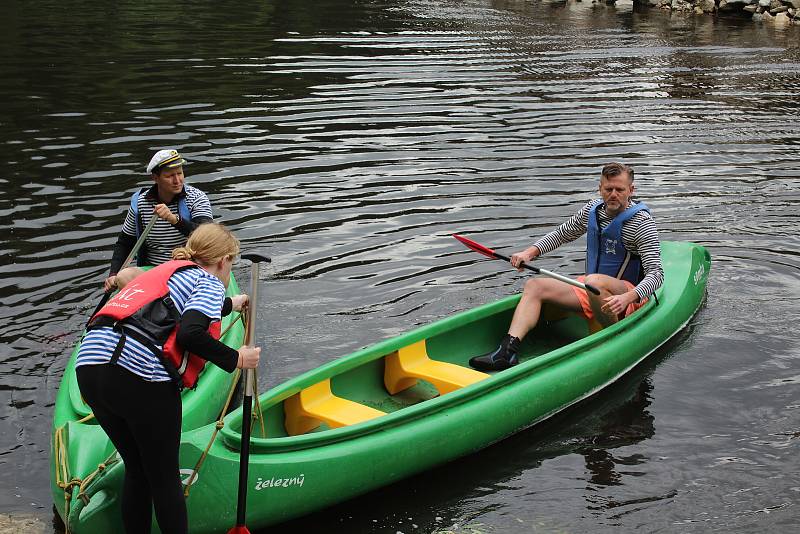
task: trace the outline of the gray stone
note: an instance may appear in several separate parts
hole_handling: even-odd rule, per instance
[[[704,12],[710,13],[715,11],[716,7],[714,0],[701,0],[697,6]]]
[[[784,12],[781,12],[774,17],[774,20],[775,24],[781,24],[781,25],[790,23],[790,19],[788,15]]]
[[[784,3],[790,5],[796,9],[800,9],[800,0],[784,0]]]
[[[770,10],[778,8],[783,6],[783,4],[781,0],[771,0],[769,7],[770,7]]]
[[[758,5],[763,8],[767,8],[770,6],[771,0],[759,0]]]
[[[755,13],[757,9],[758,8],[754,5],[749,5],[744,7],[744,11],[751,13]]]
[[[752,20],[756,22],[759,22],[763,20],[763,14],[758,13],[754,13],[752,17]]]
[[[788,11],[789,8],[786,6],[781,6],[774,8],[770,9],[770,14],[775,15]]]
[[[724,12],[737,12],[741,10],[748,2],[747,0],[721,0],[718,6],[719,11]]]

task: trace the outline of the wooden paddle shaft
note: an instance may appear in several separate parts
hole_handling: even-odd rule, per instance
[[[141,247],[144,243],[146,238],[153,227],[155,223],[159,217],[153,213],[153,216],[145,227],[136,243],[123,263],[121,269],[126,268],[133,259]]]
[[[255,332],[255,325],[258,295],[258,284],[260,269],[260,262],[257,261],[252,264],[251,275],[251,286],[249,298],[249,310],[245,336],[245,345],[252,347],[254,346]],[[254,393],[254,369],[247,369],[245,372],[245,395],[252,397]]]
[[[239,477],[236,526],[228,532],[249,532],[246,527],[246,506],[249,459],[250,436],[255,373],[253,369],[245,369],[245,388],[243,398]],[[255,336],[255,325],[258,295],[258,286],[260,263],[272,261],[268,257],[257,254],[243,254],[242,258],[252,261],[251,274],[251,288],[249,297],[248,314],[244,344],[253,347]]]

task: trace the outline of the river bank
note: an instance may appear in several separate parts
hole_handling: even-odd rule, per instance
[[[18,534],[22,533],[29,534],[41,534],[45,532],[45,522],[39,518],[23,514],[0,514],[0,534]]]
[[[714,15],[750,17],[754,22],[765,22],[777,25],[800,25],[800,0],[635,0],[634,4],[644,5],[650,7],[656,7],[660,9],[702,15],[710,14]]]

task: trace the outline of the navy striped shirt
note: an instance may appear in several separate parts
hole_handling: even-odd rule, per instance
[[[622,224],[622,237],[624,246],[629,252],[640,256],[645,276],[634,289],[642,300],[653,293],[662,285],[664,276],[660,253],[660,244],[657,229],[654,221],[649,213],[642,209]],[[587,233],[590,210],[596,205],[602,203],[602,199],[595,199],[584,205],[578,212],[552,232],[542,238],[534,244],[542,254],[552,251],[564,244],[575,240]],[[597,210],[601,232],[614,220],[606,212],[604,206]]]
[[[221,321],[221,314],[226,292],[224,285],[219,279],[200,268],[192,268],[179,271],[172,275],[167,283],[171,297],[178,311],[181,315],[188,310],[197,310],[214,321]],[[157,355],[128,335],[117,364],[146,380],[154,382],[167,381],[171,379]],[[120,337],[110,326],[88,331],[82,341],[77,357],[76,366],[104,364],[109,362]]]
[[[170,260],[173,249],[185,245],[187,238],[180,230],[165,220],[158,218],[146,239],[147,253],[147,262],[151,265],[159,265]],[[211,219],[213,216],[210,202],[205,193],[198,189],[189,185],[184,185],[185,201],[192,218],[205,217]],[[147,194],[148,190],[139,193],[137,207],[143,229],[155,215],[154,208],[158,201]],[[136,219],[129,206],[121,232],[131,236],[137,237]],[[179,215],[178,204],[178,195],[176,195],[170,203],[166,204],[173,214]]]

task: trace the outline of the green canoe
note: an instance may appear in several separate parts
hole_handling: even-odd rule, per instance
[[[122,527],[111,530],[80,525],[79,518],[84,508],[110,507],[115,509],[114,514],[119,514],[117,496],[122,486],[112,487],[105,486],[101,492],[97,484],[106,471],[119,470],[122,474],[122,464],[112,444],[91,414],[91,409],[82,401],[74,367],[80,341],[75,347],[66,366],[56,398],[54,411],[50,463],[51,485],[55,508],[71,532],[123,532]],[[230,374],[213,365],[206,365],[196,388],[182,392],[182,430],[186,432],[211,423],[219,418],[238,374]],[[221,327],[223,334],[221,340],[230,347],[239,348],[244,341],[244,328],[236,312],[223,319]],[[231,296],[239,293],[239,288],[232,275],[227,294]]]
[[[257,421],[251,439],[246,524],[253,530],[303,515],[399,480],[483,448],[559,412],[615,382],[685,326],[702,303],[711,260],[704,247],[684,242],[664,242],[661,248],[666,280],[654,299],[630,317],[591,336],[583,319],[571,318],[551,323],[543,322],[524,339],[520,365],[498,373],[484,374],[467,368],[469,357],[493,349],[506,330],[520,296],[509,297],[453,316],[358,351],[299,376],[261,395],[258,401],[264,416],[265,438]],[[207,449],[207,453],[190,487],[187,502],[192,533],[222,533],[235,524],[241,420],[241,409],[227,415],[224,427],[213,440],[214,424],[182,433],[181,468],[192,469]],[[93,506],[97,494],[106,504],[119,486],[123,470],[116,464],[100,475],[89,493],[90,502],[74,525],[79,532],[111,532],[120,530],[118,505]]]

